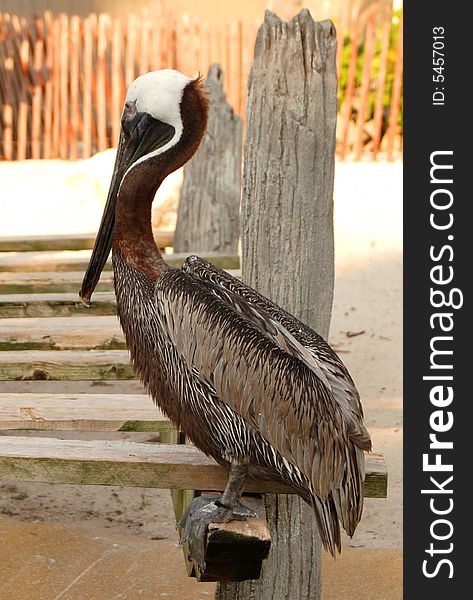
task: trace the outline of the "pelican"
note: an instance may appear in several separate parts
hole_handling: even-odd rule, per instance
[[[203,567],[205,563],[205,536],[208,523],[256,517],[240,500],[246,477],[285,483],[312,506],[324,548],[334,555],[341,550],[341,525],[351,537],[363,513],[364,452],[371,449],[370,437],[363,423],[363,412],[358,391],[345,366],[323,338],[302,322],[236,278],[199,257],[189,256],[180,270],[167,265],[153,239],[151,213],[153,197],[165,177],[186,163],[194,155],[206,130],[208,102],[201,78],[192,79],[177,71],[165,69],[139,76],[128,88],[121,121],[121,132],[111,185],[99,230],[80,292],[81,301],[88,304],[111,250],[118,315],[135,369],[157,405],[198,448],[228,470],[228,482],[222,496],[195,498],[181,522],[193,558]]]

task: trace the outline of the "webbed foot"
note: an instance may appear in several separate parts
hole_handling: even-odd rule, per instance
[[[181,544],[187,541],[189,545],[189,557],[196,561],[202,572],[205,568],[205,554],[207,542],[207,537],[208,527],[210,523],[224,523],[233,520],[238,520],[242,521],[248,518],[257,516],[254,511],[238,501],[232,506],[225,506],[222,502],[222,496],[202,495],[193,500],[180,520],[176,527],[184,529],[180,539]]]

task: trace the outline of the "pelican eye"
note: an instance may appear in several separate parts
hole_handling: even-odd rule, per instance
[[[127,102],[124,108],[121,121],[122,128],[124,132],[128,137],[132,132],[141,119],[144,113],[138,113],[136,107],[136,102]]]
[[[130,117],[134,116],[137,112],[136,104],[136,100],[132,101],[126,101],[124,109],[124,116]]]

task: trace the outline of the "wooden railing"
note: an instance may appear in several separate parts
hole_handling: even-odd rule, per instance
[[[147,9],[125,18],[112,18],[107,14],[91,14],[85,18],[48,12],[30,22],[26,18],[7,14],[0,15],[0,159],[51,158],[78,159],[114,146],[118,138],[125,87],[140,73],[159,68],[176,68],[188,74],[205,73],[212,62],[219,62],[224,70],[227,96],[235,111],[244,117],[248,74],[258,24],[236,21],[214,28],[187,15],[176,19],[162,12],[158,4],[156,10]],[[338,31],[339,118],[337,136],[337,152],[340,158],[369,156],[375,158],[381,151],[389,160],[400,154],[402,134],[402,42],[400,14],[378,13],[376,7],[367,14],[356,2],[351,12],[334,18]]]

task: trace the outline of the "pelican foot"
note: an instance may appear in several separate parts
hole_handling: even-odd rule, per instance
[[[187,541],[189,545],[189,558],[195,561],[203,572],[205,569],[205,553],[207,542],[207,537],[208,527],[210,523],[224,523],[233,520],[238,520],[243,521],[250,517],[257,517],[256,513],[251,509],[238,501],[232,507],[226,506],[221,504],[222,496],[202,495],[193,500],[176,526],[184,529],[179,542],[182,544]]]

